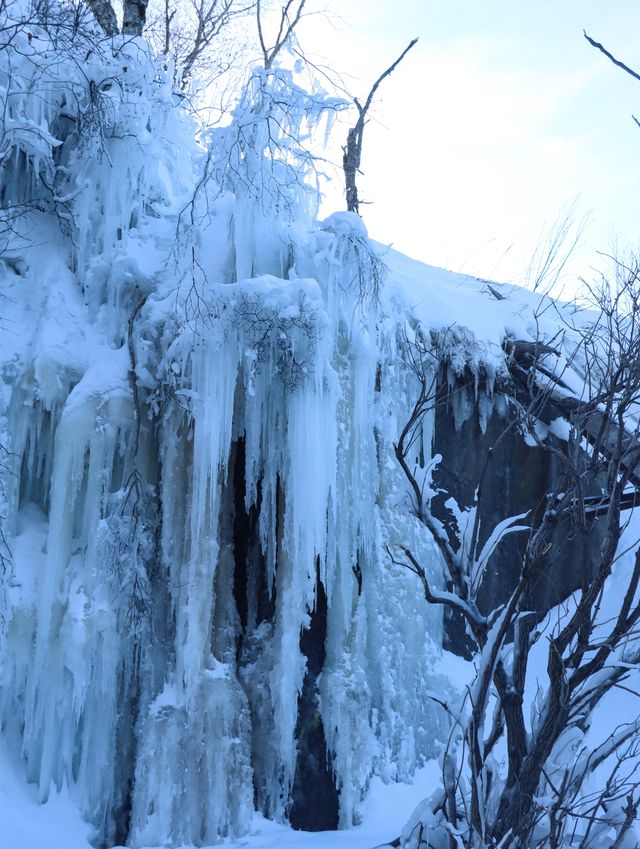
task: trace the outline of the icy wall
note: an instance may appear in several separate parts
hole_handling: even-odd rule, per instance
[[[307,828],[349,827],[371,774],[402,779],[435,750],[441,720],[424,693],[443,684],[431,671],[440,638],[439,612],[426,607],[411,576],[391,569],[385,547],[403,541],[440,577],[434,550],[409,512],[393,449],[414,391],[397,352],[411,310],[383,293],[384,268],[358,218],[342,214],[313,225],[317,197],[303,182],[313,163],[295,143],[322,117],[325,102],[305,95],[286,72],[257,73],[229,126],[195,143],[193,130],[141,40],[111,43],[106,51],[68,44],[58,53],[36,26],[0,53],[5,120],[3,141],[2,386],[2,526],[10,552],[2,578],[2,641],[0,645],[0,718],[3,734],[44,802],[53,786],[68,784],[101,845],[199,845],[247,830],[254,809]]]

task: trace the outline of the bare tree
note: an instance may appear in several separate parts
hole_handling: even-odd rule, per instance
[[[269,46],[266,40],[264,27],[263,6],[261,0],[256,0],[256,16],[259,41],[263,57],[264,66],[266,70],[270,69],[281,50],[290,39],[302,16],[306,0],[287,0],[282,7],[278,26],[273,44]]]
[[[253,2],[242,3],[237,0],[190,0],[181,10],[181,4],[164,0],[162,13],[152,21],[154,32],[162,31],[162,53],[169,54],[173,43],[176,42],[175,56],[182,70],[183,81],[189,77],[194,65],[228,23],[231,18],[253,7]],[[147,24],[147,9],[150,0],[122,0],[122,27],[118,26],[117,16],[110,0],[88,0],[88,6],[107,36],[119,34],[137,36],[142,34]]]
[[[195,0],[192,4],[196,14],[196,29],[191,48],[181,64],[183,84],[191,75],[196,64],[233,17],[237,17],[246,13],[254,8],[255,2],[239,3],[234,0]]]
[[[396,60],[380,76],[371,87],[363,106],[357,98],[352,98],[358,112],[358,117],[355,126],[348,130],[347,142],[343,149],[343,167],[345,178],[347,211],[359,213],[359,201],[356,179],[357,175],[360,171],[364,130],[367,122],[367,115],[380,84],[394,71],[409,51],[417,42],[419,38],[414,38]]]
[[[640,662],[640,547],[622,588],[620,608],[607,617],[602,613],[608,581],[619,553],[624,509],[636,504],[640,487],[640,430],[637,413],[640,396],[640,263],[619,265],[618,286],[593,289],[599,307],[596,321],[580,330],[571,362],[584,379],[584,393],[576,397],[550,362],[558,352],[547,342],[512,341],[507,345],[509,373],[500,390],[509,395],[516,414],[511,424],[534,439],[541,450],[554,453],[562,472],[537,515],[508,516],[481,535],[480,524],[483,481],[479,481],[475,517],[463,534],[453,514],[446,526],[435,513],[416,451],[425,414],[441,400],[438,372],[443,350],[440,338],[418,333],[408,347],[407,363],[417,379],[419,389],[413,411],[397,442],[396,455],[410,486],[413,512],[428,530],[444,561],[447,589],[432,587],[425,568],[407,546],[389,553],[392,560],[417,575],[426,601],[452,610],[462,618],[474,647],[476,673],[459,707],[434,697],[451,717],[451,735],[443,753],[442,785],[403,842],[406,847],[527,847],[600,847],[605,830],[612,834],[613,845],[621,848],[637,814],[640,798],[638,751],[640,720],[634,719],[592,746],[585,744],[569,758],[562,751],[589,728],[593,711],[607,694],[622,686]],[[573,533],[585,539],[596,516],[602,521],[602,539],[591,574],[586,569],[574,595],[542,626],[531,604],[537,571],[556,543],[558,523],[568,522]],[[512,532],[528,535],[521,561],[513,563],[517,583],[504,604],[486,610],[480,602],[480,591],[487,566],[503,539]],[[528,724],[525,689],[532,653],[543,636],[546,641],[546,680],[540,681],[534,716]],[[536,419],[547,404],[555,404],[567,419],[569,436],[565,446],[542,438],[536,430]],[[587,785],[597,770],[601,776],[596,794]],[[489,448],[485,468],[490,468],[494,446]],[[504,752],[505,767],[501,769],[499,752]]]
[[[163,55],[173,62],[175,84],[184,90],[195,77],[208,83],[227,71],[242,52],[237,40],[232,44],[223,36],[228,32],[233,21],[255,10],[255,0],[160,0],[156,3],[152,0],[149,7],[145,34],[157,54]]]

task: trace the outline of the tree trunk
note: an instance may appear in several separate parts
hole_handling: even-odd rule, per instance
[[[117,20],[115,12],[109,0],[88,0],[88,5],[93,15],[98,23],[103,29],[107,36],[113,36],[119,33]]]
[[[350,129],[348,133],[347,144],[344,149],[343,158],[343,166],[345,178],[347,209],[350,212],[359,213],[359,202],[356,181],[356,176],[359,165],[358,134],[358,126]]]
[[[123,7],[123,20],[122,33],[126,35],[139,36],[141,35],[145,25],[148,0],[124,0]]]

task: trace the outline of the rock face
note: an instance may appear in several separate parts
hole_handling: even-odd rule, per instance
[[[434,453],[443,456],[433,475],[435,487],[444,491],[434,499],[434,509],[446,528],[451,540],[455,539],[454,519],[444,503],[453,495],[461,509],[474,505],[476,492],[480,493],[480,547],[484,544],[498,523],[509,516],[527,514],[526,522],[536,524],[547,505],[546,495],[558,486],[565,472],[562,461],[555,453],[545,450],[523,436],[505,396],[492,399],[492,411],[485,421],[480,420],[478,404],[469,405],[470,416],[461,422],[456,420],[451,402],[453,393],[473,394],[474,388],[462,377],[454,385],[444,390],[435,412],[434,435]],[[580,587],[585,577],[592,574],[593,564],[603,537],[603,526],[595,519],[588,525],[586,538],[574,529],[568,516],[558,520],[550,553],[539,569],[530,604],[540,617]],[[528,537],[527,533],[514,533],[504,538],[490,559],[478,597],[481,610],[488,612],[506,601],[516,584]],[[447,623],[445,641],[458,651],[467,651],[462,622],[445,617]],[[545,417],[548,423],[561,414],[549,404]],[[549,433],[545,438],[562,452],[564,443]]]
[[[318,680],[323,671],[326,658],[327,616],[327,598],[319,579],[316,591],[316,608],[311,614],[309,626],[301,633],[300,648],[306,659],[306,670],[301,692],[298,699],[298,718],[296,726],[296,739],[298,743],[298,751],[289,818],[292,827],[312,831],[336,830],[339,823],[339,794],[332,768],[325,735],[319,700]]]
[[[309,626],[303,630],[300,639],[300,650],[306,660],[306,668],[301,691],[298,697],[298,712],[296,724],[297,757],[289,811],[289,821],[294,828],[315,831],[337,829],[339,820],[339,794],[328,750],[320,708],[317,682],[326,661],[327,615],[327,600],[324,588],[320,580],[318,562],[315,607],[310,616]],[[240,623],[238,638],[237,668],[240,681],[247,677],[248,669],[255,660],[252,651],[252,637],[261,627],[272,629],[276,609],[275,588],[270,593],[264,558],[261,551],[258,529],[259,503],[247,513],[245,506],[245,484],[244,480],[245,440],[239,440],[233,448],[233,510],[234,596]],[[249,689],[254,737],[260,739],[265,737],[264,729],[259,728],[260,716],[259,697]],[[253,755],[259,759],[261,754],[257,751]],[[256,788],[259,802],[260,788]]]

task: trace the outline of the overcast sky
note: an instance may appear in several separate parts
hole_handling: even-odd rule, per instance
[[[636,0],[536,0],[329,0],[329,15],[309,17],[299,35],[304,50],[344,73],[355,95],[365,96],[371,83],[415,35],[421,40],[380,90],[372,121],[366,129],[360,195],[373,203],[361,210],[372,236],[428,263],[493,279],[522,282],[542,228],[578,196],[582,212],[591,212],[591,221],[570,271],[587,276],[600,251],[610,251],[614,243],[635,248],[640,217],[640,130],[631,119],[631,112],[640,112],[640,85],[585,42],[583,29],[631,66],[640,69],[640,3]],[[338,191],[327,198],[326,213],[342,203]],[[336,129],[336,141],[342,141],[344,127]]]

